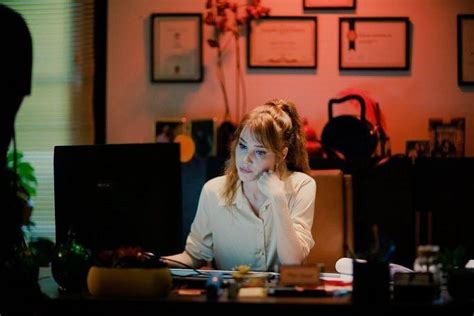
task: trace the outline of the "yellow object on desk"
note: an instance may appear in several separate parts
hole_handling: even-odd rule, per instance
[[[87,279],[87,284],[90,294],[97,296],[115,296],[140,297],[165,296],[170,292],[172,285],[172,279],[170,271],[167,267],[157,268],[107,268],[94,266],[90,268]]]

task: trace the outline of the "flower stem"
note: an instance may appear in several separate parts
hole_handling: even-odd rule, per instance
[[[218,57],[217,62],[218,66],[217,71],[217,75],[221,89],[224,99],[225,109],[224,120],[225,120],[229,119],[230,115],[228,98],[227,93],[225,81],[225,72],[224,74],[222,59],[223,61],[223,55],[222,50],[219,39],[219,35],[217,32],[216,36],[218,45],[217,47],[217,51]]]

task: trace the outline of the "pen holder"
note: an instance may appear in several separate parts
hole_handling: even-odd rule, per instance
[[[384,304],[388,303],[390,296],[390,272],[388,263],[372,262],[358,262],[354,260],[353,263],[353,289],[352,298],[354,304]]]

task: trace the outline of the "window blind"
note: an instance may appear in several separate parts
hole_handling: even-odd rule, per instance
[[[53,161],[54,146],[59,145],[89,144],[93,143],[93,100],[94,54],[93,36],[94,24],[94,0],[0,0],[4,4],[21,14],[29,27],[33,43],[32,92],[23,101],[15,121],[17,148],[24,153],[24,159],[33,165],[38,182],[37,196],[33,197],[34,208],[31,220],[35,223],[31,230],[33,235],[47,237],[55,241],[54,200],[54,184]]]

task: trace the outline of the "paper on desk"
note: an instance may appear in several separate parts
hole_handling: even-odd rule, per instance
[[[337,273],[321,273],[320,275],[320,279],[326,281],[337,281],[343,283],[351,283],[353,279],[352,275],[348,275]]]
[[[198,269],[194,270],[192,269],[174,268],[170,268],[170,271],[173,277],[197,277],[208,278],[209,276],[218,273],[224,279],[231,279],[236,271],[228,270],[218,270]],[[258,272],[252,271],[247,273],[250,275],[256,275],[260,276],[264,275],[268,277],[277,277],[279,273],[269,272]]]
[[[322,281],[322,287],[326,292],[336,294],[341,294],[353,291],[352,290],[352,283],[353,279],[352,275],[348,275],[336,273],[321,273],[320,278]]]
[[[351,258],[347,258],[343,257],[343,258],[338,259],[335,265],[335,267],[336,271],[342,274],[348,275],[352,275],[353,273],[353,259]],[[389,265],[391,278],[397,272],[412,272],[414,271],[408,268],[397,264],[391,263]],[[359,262],[366,262],[365,260],[357,259],[355,259]]]

